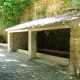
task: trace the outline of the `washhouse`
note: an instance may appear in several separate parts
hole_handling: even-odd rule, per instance
[[[56,62],[68,65],[70,70],[71,70],[77,73],[77,74],[80,73],[80,12],[78,11],[77,11],[73,13],[60,15],[55,17],[51,17],[35,20],[28,22],[17,25],[9,28],[4,31],[7,31],[8,33],[8,52],[14,51],[18,51],[19,53],[23,53],[27,54],[30,58],[31,59],[33,59],[37,57],[44,58],[50,60],[52,60]],[[62,30],[64,33],[63,34],[67,33],[68,34],[68,38],[67,40],[67,36],[63,35],[65,36],[65,41],[63,37],[63,41],[61,36],[61,34],[56,32],[59,32],[59,30]],[[54,32],[53,34],[51,33],[53,35],[48,34],[52,31]],[[55,38],[54,39],[55,34],[56,33],[57,33],[57,37]],[[53,38],[51,40],[49,37],[49,35]],[[49,43],[53,45],[51,45],[47,44]],[[58,56],[61,54],[63,56]],[[47,35],[48,37],[44,37]],[[63,46],[66,45],[68,46]],[[65,56],[67,57],[64,57]]]

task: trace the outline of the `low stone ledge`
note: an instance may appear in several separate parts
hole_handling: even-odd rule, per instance
[[[27,54],[29,57],[29,51],[21,49],[17,49],[17,52],[20,53]]]
[[[8,45],[7,43],[6,43],[0,43],[0,47],[6,47],[7,49]]]
[[[57,65],[58,64],[67,66],[71,73],[72,71],[73,73],[73,68],[71,66],[69,62],[70,62],[69,58],[65,58],[54,56],[49,55],[36,52],[36,55],[37,59],[34,59],[34,60],[47,64],[54,66],[52,65]],[[30,57],[29,51],[20,49],[17,49],[17,52],[20,53],[27,54],[28,57]],[[40,59],[40,60],[39,61],[39,59]]]
[[[65,65],[69,65],[69,59],[68,58],[64,58],[55,56],[47,55],[48,54],[37,53],[36,51],[36,57],[40,58],[51,61],[55,62],[59,64]],[[19,53],[28,54],[26,55],[30,56],[29,51],[20,49],[17,49],[17,52]]]
[[[62,65],[69,65],[69,59],[68,58],[64,58],[55,56],[47,55],[48,54],[37,53],[37,57],[45,59],[51,61],[55,62]]]

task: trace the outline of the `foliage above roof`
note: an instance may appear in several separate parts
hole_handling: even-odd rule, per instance
[[[2,14],[1,23],[0,24],[2,24],[2,26],[7,27],[13,26],[14,25],[18,23],[18,20],[23,12],[24,12],[25,9],[29,10],[31,7],[33,1],[36,1],[34,0],[0,0],[3,2],[1,3],[2,9]]]
[[[33,2],[36,1],[41,1],[39,0],[0,0],[0,8],[1,10],[2,8],[2,13],[0,9],[0,16],[1,14],[2,16],[0,18],[0,25],[6,28],[7,27],[13,26],[19,23],[19,20],[25,10],[27,10],[29,12],[31,8]],[[63,1],[66,8],[66,6],[74,6],[75,5],[80,6],[80,0],[59,0],[62,1]],[[39,10],[37,10],[38,14],[46,15],[44,14],[47,13],[48,9],[47,11],[46,8],[43,6],[37,9]],[[33,19],[32,14],[30,18],[29,16],[27,19],[29,21]],[[71,4],[74,3],[74,1],[76,1],[74,5]],[[54,13],[52,10],[52,15]],[[56,0],[51,0],[54,1]],[[40,0],[42,1],[44,1],[42,0]],[[55,7],[54,5],[53,7]],[[45,1],[47,0],[44,0]],[[53,8],[52,9],[53,11]]]

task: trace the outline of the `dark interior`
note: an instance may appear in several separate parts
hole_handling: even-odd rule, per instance
[[[46,54],[56,56],[67,58],[69,58],[70,53],[69,55],[70,50],[69,52],[70,44],[70,29],[60,29],[58,30],[53,30],[45,31],[41,31],[37,33],[37,52],[44,54]]]

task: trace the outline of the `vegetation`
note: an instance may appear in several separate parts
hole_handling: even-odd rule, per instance
[[[80,6],[80,0],[61,0],[63,1],[65,6],[68,7],[73,6],[71,5]]]
[[[38,7],[37,13],[40,14],[45,15],[46,11],[46,8],[44,7],[40,7],[39,9]]]
[[[1,32],[0,33],[0,43],[6,43],[5,37],[3,36]]]
[[[24,11],[27,10],[29,11],[31,8],[32,3],[35,1],[38,1],[36,0],[0,0],[0,11],[2,8],[2,15],[0,19],[0,23],[3,27],[7,28],[5,27],[8,27],[18,24],[19,20],[19,19]],[[76,5],[80,5],[80,0],[62,0],[63,1],[65,6],[68,7],[70,7],[72,5],[73,1],[74,1],[78,4]],[[46,10],[46,8],[44,7],[40,7],[39,9],[38,7],[37,13],[45,16]],[[28,17],[28,21],[32,20],[32,18],[30,17]]]
[[[3,13],[2,13],[2,16],[0,21],[0,24],[2,24],[3,27],[9,27],[18,24],[18,21],[21,15],[21,16],[25,9],[29,10],[31,5],[35,0],[4,0],[4,1],[2,0],[1,6],[2,5],[2,11]],[[4,2],[4,3],[3,2]],[[2,3],[3,3],[3,4]]]
[[[32,16],[28,16],[28,18],[26,20],[27,22],[33,20]]]

